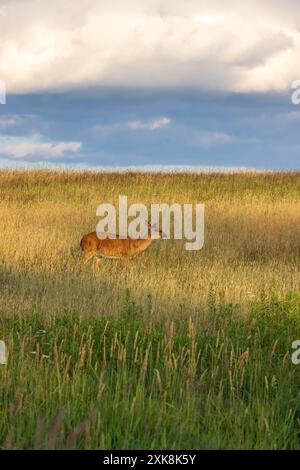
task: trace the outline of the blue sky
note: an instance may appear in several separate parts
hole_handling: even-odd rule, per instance
[[[295,13],[299,8],[296,2],[289,0],[290,14],[275,0],[264,4],[254,1],[248,12],[239,2],[229,0],[226,9],[221,1],[179,2],[175,9],[172,2],[160,0],[112,2],[113,7],[101,8],[95,0],[60,3],[54,0],[51,8],[45,0],[4,1],[0,8],[0,78],[7,87],[6,105],[0,105],[0,167],[65,165],[74,168],[150,166],[277,169],[300,169],[300,107],[291,103],[291,82],[300,78],[299,65],[296,58],[300,56],[300,35]],[[247,24],[243,21],[247,13]],[[32,14],[27,13],[30,6]]]
[[[194,90],[136,90],[99,88],[71,92],[16,95],[8,96],[6,105],[0,108],[0,124],[5,131],[0,138],[11,144],[11,152],[1,158],[3,165],[28,165],[39,162],[48,162],[52,164],[66,164],[70,166],[122,166],[161,165],[242,167],[264,169],[299,169],[300,133],[300,109],[293,105],[288,94],[227,94],[205,93]],[[53,146],[65,143],[67,148],[60,155],[46,148],[38,147],[48,142]],[[26,154],[27,147],[25,143],[35,143],[37,152]],[[18,147],[21,154],[15,158]],[[25,147],[22,153],[21,142]]]

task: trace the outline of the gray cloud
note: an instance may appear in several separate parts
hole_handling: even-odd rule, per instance
[[[134,0],[112,0],[106,3],[95,0],[60,1],[32,0],[23,1],[11,0],[2,2],[0,9],[0,29],[1,33],[0,52],[0,79],[6,81],[8,92],[66,89],[73,87],[95,85],[118,86],[194,86],[204,89],[235,91],[263,91],[287,89],[292,81],[298,78],[300,46],[300,4],[292,0],[284,2],[267,0],[263,2],[256,0],[248,3],[235,0],[180,0],[176,2],[168,0],[149,0],[145,2]]]

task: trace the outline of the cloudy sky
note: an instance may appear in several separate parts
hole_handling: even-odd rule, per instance
[[[300,105],[291,103],[292,83],[300,78],[300,2],[296,0],[269,0],[248,2],[240,0],[118,0],[106,2],[96,0],[0,0],[0,103],[6,83],[6,104],[0,104],[0,166],[65,165],[72,167],[104,167],[156,165],[272,169],[300,169]]]

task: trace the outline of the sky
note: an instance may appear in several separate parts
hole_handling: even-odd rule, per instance
[[[6,88],[5,104],[0,104],[0,167],[60,166],[74,168],[108,168],[124,167],[167,168],[258,169],[291,170],[300,168],[300,104],[292,104],[292,84],[300,79],[300,2],[295,0],[250,1],[222,0],[111,0],[107,3],[96,0],[51,0],[0,0],[0,101]]]

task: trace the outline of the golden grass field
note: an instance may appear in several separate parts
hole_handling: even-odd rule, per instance
[[[207,299],[210,289],[225,296],[226,300],[245,304],[263,291],[268,292],[272,290],[282,294],[299,289],[300,245],[300,173],[189,174],[121,174],[113,173],[29,171],[1,171],[0,176],[0,212],[1,220],[0,243],[1,316],[17,311],[22,312],[31,311],[33,306],[44,313],[58,312],[63,309],[78,310],[85,314],[100,316],[110,314],[119,315],[125,288],[129,289],[137,305],[147,311],[147,296],[151,295],[153,314],[164,318],[177,318],[184,304],[186,314],[193,315]],[[149,203],[203,203],[205,207],[205,244],[202,250],[189,252],[184,249],[184,241],[164,240],[155,241],[146,252],[128,263],[121,260],[101,260],[97,268],[82,264],[79,243],[82,235],[95,229],[97,223],[96,208],[100,203],[109,202],[118,205],[118,194],[128,195],[128,204],[138,202]]]
[[[300,338],[300,173],[159,174],[28,171],[0,171],[0,339],[5,341],[8,353],[7,365],[0,365],[0,449],[299,449],[300,404],[299,395],[299,370],[291,359],[293,341]],[[83,263],[79,243],[84,233],[94,231],[97,223],[96,208],[102,202],[118,204],[118,195],[128,195],[128,203],[205,203],[205,242],[203,250],[190,252],[184,250],[184,241],[157,240],[141,255],[130,261],[102,259],[98,266]]]

